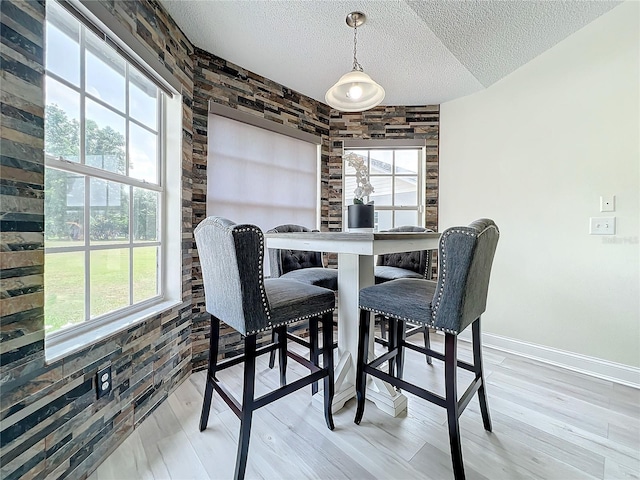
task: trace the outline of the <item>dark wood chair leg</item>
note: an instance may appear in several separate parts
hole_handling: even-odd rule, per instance
[[[404,361],[405,350],[404,346],[406,341],[406,333],[407,327],[406,321],[401,320],[397,320],[396,331],[396,342],[398,350],[398,354],[396,356],[396,367],[397,371],[396,375],[399,379],[403,379]]]
[[[319,318],[311,318],[309,321],[309,331],[310,353],[310,361],[317,365],[320,357],[319,352],[318,325]],[[312,395],[315,395],[318,391],[318,382],[314,382],[312,385]]]
[[[452,460],[454,475],[456,480],[464,480],[465,478],[460,437],[459,416],[457,393],[457,336],[449,333],[445,333],[445,372],[446,408]]]
[[[269,363],[268,365],[270,369],[273,369],[275,365],[275,358],[276,354],[275,350],[270,352]],[[271,342],[274,343],[277,341],[276,334],[276,329],[273,329],[271,333],[272,335]]]
[[[425,326],[423,326],[424,343],[426,349],[430,349],[430,336],[429,327]],[[426,361],[428,365],[432,365],[432,357],[428,355],[426,357]]]
[[[483,366],[481,342],[480,316],[472,323],[472,340],[475,374],[476,379],[481,379],[481,383],[478,392],[478,397],[485,430],[492,431],[492,424],[488,407]]]
[[[282,326],[272,330],[275,332],[278,345],[279,363],[280,382],[280,386],[286,385],[287,354],[287,326]],[[270,353],[275,354],[275,350]]]
[[[361,309],[360,314],[358,337],[358,356],[356,364],[356,390],[357,408],[354,422],[359,425],[363,416],[365,406],[366,384],[366,374],[363,367],[368,361],[369,328],[370,326],[370,312]]]
[[[199,429],[201,431],[205,430],[207,426],[214,387],[213,380],[215,377],[218,353],[219,329],[220,320],[212,315],[210,318],[210,337],[209,358],[206,384],[203,403],[200,420]]]
[[[327,371],[328,375],[324,379],[324,402],[325,418],[327,426],[330,430],[334,430],[334,425],[332,411],[332,406],[334,395],[334,372],[333,349],[333,316],[331,312],[323,316],[322,321],[323,347],[322,345],[323,361],[323,368]],[[318,366],[319,357],[315,361]]]
[[[240,480],[244,479],[246,469],[251,428],[254,405],[255,372],[256,352],[256,335],[250,335],[245,337],[245,357],[242,408],[242,412],[240,418],[241,422],[239,439],[234,478]]]

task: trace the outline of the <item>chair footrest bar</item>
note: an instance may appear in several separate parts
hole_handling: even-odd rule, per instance
[[[365,372],[410,393],[414,394],[430,402],[442,407],[446,407],[446,399],[441,396],[393,376],[374,368],[373,369],[369,363],[363,367]]]
[[[412,350],[439,360],[444,361],[445,359],[444,355],[439,352],[433,350],[409,343],[404,343],[405,348]],[[466,370],[473,372],[475,372],[475,366],[466,362],[461,360],[457,360],[457,366]],[[377,341],[379,340],[376,337],[376,342],[381,343]]]
[[[408,337],[417,333],[421,332],[426,327],[422,326],[414,326],[416,327],[407,328],[405,336]]]
[[[294,352],[287,351],[287,357],[288,357],[307,368],[314,373],[322,368],[318,367],[309,360]]]
[[[308,347],[310,346],[310,341],[306,340],[301,337],[297,335],[292,334],[288,332],[287,331],[286,337],[287,335],[287,339],[292,341],[300,345]]]
[[[244,362],[245,358],[245,354],[243,352],[242,354],[226,359],[219,361],[216,366],[216,372]],[[278,344],[274,343],[270,343],[256,349],[256,357],[261,355],[278,349]]]
[[[443,361],[446,359],[443,354],[434,350],[426,348],[416,345],[410,343],[404,342],[403,344],[405,348],[418,352],[436,359]]]
[[[378,357],[368,364],[373,368],[376,368],[385,362],[390,360],[392,358],[396,357],[398,354],[397,348],[396,350],[392,350]]]
[[[374,339],[375,343],[377,343],[384,346],[384,347],[388,347],[389,343],[388,340],[380,338],[381,337],[375,337]]]
[[[305,387],[323,378],[328,375],[327,371],[311,364],[316,370],[309,375],[295,381],[266,394],[254,400],[251,409],[254,410],[258,409],[295,391]],[[242,412],[242,405],[228,389],[226,385],[219,380],[214,380],[213,385],[215,390],[222,398],[235,414],[239,418],[241,418]]]
[[[459,360],[457,362],[457,366],[464,369],[475,373],[475,366],[466,362]]]
[[[252,410],[256,410],[295,391],[305,387],[323,378],[329,374],[325,369],[320,369],[310,375],[309,375],[277,389],[262,396],[254,400]]]
[[[476,378],[469,386],[462,396],[458,402],[458,416],[462,413],[469,403],[473,396],[478,390],[482,385],[482,378]]]
[[[227,388],[225,384],[218,380],[214,380],[213,385],[215,390],[222,398],[227,405],[228,405],[238,418],[241,418],[242,412],[242,408],[241,404],[235,397]]]

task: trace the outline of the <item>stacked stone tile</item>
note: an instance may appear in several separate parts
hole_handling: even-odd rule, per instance
[[[44,244],[43,238],[44,186],[44,90],[44,1],[1,0],[1,34],[0,229],[0,421],[0,477],[7,480],[22,478],[85,478],[194,369],[204,368],[208,357],[208,318],[204,311],[204,296],[192,229],[205,217],[206,197],[207,133],[208,101],[215,101],[322,137],[321,230],[341,230],[341,141],[345,138],[427,138],[427,227],[437,226],[438,107],[379,107],[366,113],[342,114],[330,110],[326,105],[194,47],[157,1],[102,1],[115,17],[125,26],[181,81],[183,99],[182,122],[183,146],[181,171],[182,183],[182,305],[52,363],[44,361]],[[113,392],[96,401],[94,378],[96,371],[107,364],[113,367]],[[229,328],[222,341],[221,355],[233,355],[239,346],[240,336]]]
[[[110,2],[105,4],[180,80],[184,89],[183,128],[184,149],[181,174],[183,179],[183,235],[185,242],[182,249],[184,290],[182,305],[53,363],[46,363],[44,352],[43,278],[44,264],[43,234],[44,184],[43,62],[45,2],[1,0],[1,75],[0,189],[0,250],[2,271],[0,281],[1,322],[0,339],[0,477],[6,480],[22,478],[85,478],[191,371],[191,163],[191,112],[192,72],[189,42],[156,2]],[[97,401],[94,380],[97,369],[112,364],[113,391]]]
[[[207,166],[207,138],[208,106],[210,101],[241,110],[305,132],[321,136],[322,140],[321,151],[321,198],[327,198],[329,173],[327,168],[329,147],[329,107],[312,99],[197,48],[194,55],[194,88],[193,195],[193,226],[197,225],[206,216]],[[209,318],[205,311],[204,291],[196,253],[194,257],[193,298],[193,362],[195,371],[206,368],[208,357],[208,338]],[[220,348],[222,355],[231,355],[241,348],[241,336],[230,329],[221,333],[223,343]],[[322,201],[322,230],[328,229],[327,205]]]

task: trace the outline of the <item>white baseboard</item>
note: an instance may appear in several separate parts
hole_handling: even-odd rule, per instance
[[[625,365],[584,355],[526,342],[489,333],[482,333],[483,346],[529,358],[585,374],[640,389],[640,368]],[[471,333],[469,328],[459,335],[460,340],[471,341]]]

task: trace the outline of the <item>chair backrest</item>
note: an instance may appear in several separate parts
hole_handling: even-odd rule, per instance
[[[268,252],[270,264],[270,277],[275,278],[291,271],[304,268],[317,267],[323,267],[322,252],[293,250],[287,249],[273,249],[269,248]],[[266,233],[309,232],[314,231],[303,226],[291,224],[286,224],[275,227]]]
[[[473,222],[467,227],[452,227],[442,233],[439,246],[439,268],[437,286],[432,302],[433,319],[437,327],[453,333],[459,333],[480,316],[485,310],[491,268],[499,236],[499,229],[491,219],[480,219]]]
[[[384,254],[378,255],[377,262],[377,266],[389,266],[401,268],[415,272],[426,278],[430,278],[431,253],[428,249],[421,251],[415,251],[400,253]],[[414,226],[402,226],[386,230],[386,232],[432,232],[432,230],[427,228]]]
[[[268,300],[264,289],[263,274],[264,237],[261,230],[255,225],[244,224],[238,225],[228,219],[220,217],[208,217],[197,226],[194,231],[203,278],[205,293],[206,310],[242,334],[252,333],[265,328],[269,321],[270,313]]]

